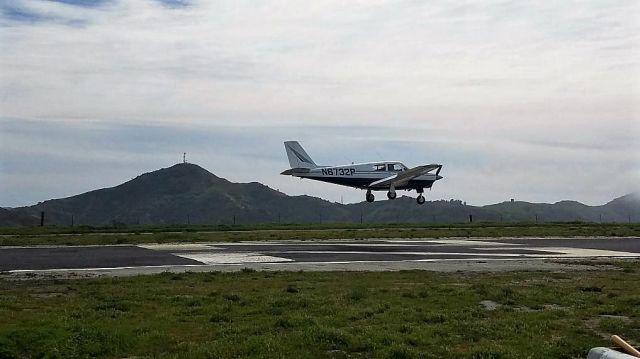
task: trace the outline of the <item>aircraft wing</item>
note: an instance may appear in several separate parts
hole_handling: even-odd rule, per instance
[[[393,185],[394,187],[406,184],[406,183],[412,179],[427,173],[437,168],[436,176],[440,171],[443,165],[433,164],[429,164],[415,167],[371,183],[368,187],[384,187]]]

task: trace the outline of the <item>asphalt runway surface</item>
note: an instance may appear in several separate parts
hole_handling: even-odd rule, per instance
[[[440,263],[449,262],[452,269],[461,268],[459,263],[470,262],[481,263],[490,270],[493,263],[515,261],[539,262],[551,259],[610,258],[640,258],[640,238],[598,238],[491,238],[397,239],[341,240],[309,241],[265,241],[226,243],[221,242],[211,243],[124,245],[100,246],[68,246],[0,247],[0,271],[12,273],[69,271],[121,271],[126,274],[147,273],[162,270],[237,270],[246,267],[275,270],[299,269],[322,270],[388,270],[424,268],[421,263]]]

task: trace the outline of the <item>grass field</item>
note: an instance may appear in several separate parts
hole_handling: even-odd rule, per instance
[[[0,228],[0,245],[28,245],[59,244],[64,245],[186,242],[217,241],[266,240],[298,240],[319,239],[406,238],[478,237],[565,236],[640,236],[640,224],[555,223],[537,224],[507,224],[481,223],[479,224],[425,225],[392,224],[380,225],[350,225],[346,224],[306,225],[267,225],[245,226],[185,226],[104,228],[82,227],[30,227]]]
[[[608,345],[607,336],[614,333],[637,343],[640,336],[640,274],[635,263],[620,263],[620,270],[592,272],[545,273],[541,272],[505,273],[437,273],[417,271],[370,273],[319,272],[315,273],[278,272],[190,273],[103,279],[0,281],[0,358],[161,357],[192,358],[271,357],[492,358],[585,358],[590,347]],[[495,309],[487,309],[481,301],[489,305],[496,304]]]

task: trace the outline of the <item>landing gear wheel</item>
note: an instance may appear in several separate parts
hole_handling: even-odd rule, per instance
[[[375,196],[370,192],[372,191],[367,191],[366,197],[366,201],[370,203],[375,201]]]
[[[388,199],[393,200],[394,198],[395,200],[397,196],[396,192],[392,192],[390,190],[387,194]]]
[[[425,203],[425,198],[421,193],[417,198],[417,203],[421,205]]]

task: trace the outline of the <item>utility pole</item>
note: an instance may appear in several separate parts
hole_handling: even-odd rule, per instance
[[[233,218],[233,225],[237,224],[236,223],[236,217],[234,213]]]
[[[471,213],[469,216],[469,222],[472,223],[473,223],[473,216]]]
[[[75,216],[71,215],[71,227],[75,226],[74,225],[74,217]]]
[[[186,164],[186,152],[183,152],[183,164]]]
[[[45,216],[45,212],[43,211],[41,211],[40,216],[40,225],[41,227],[44,226]]]

